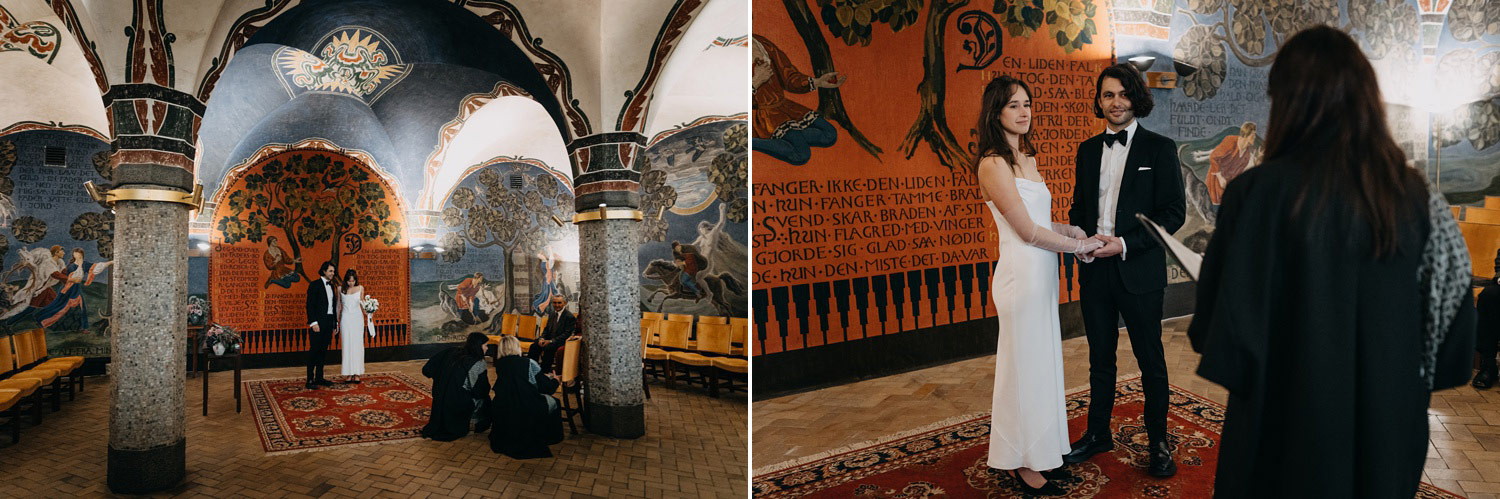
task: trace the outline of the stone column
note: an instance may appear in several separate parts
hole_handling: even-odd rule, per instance
[[[587,364],[587,396],[585,402],[585,426],[593,433],[619,438],[637,438],[645,434],[643,382],[639,321],[639,211],[640,174],[624,167],[645,140],[637,133],[617,133],[590,136],[576,141],[573,155],[577,170],[586,172],[576,177],[575,208],[581,214],[598,213],[601,203],[613,214],[635,212],[635,218],[613,218],[578,222],[581,277],[579,307],[586,344]]]
[[[110,369],[111,399],[107,483],[113,493],[143,493],[172,488],[185,479],[185,383],[188,204],[156,201],[120,201],[115,204],[114,262],[111,277],[113,308]],[[187,193],[192,181],[192,173],[181,168],[159,165],[123,165],[114,171],[115,189],[145,189]]]

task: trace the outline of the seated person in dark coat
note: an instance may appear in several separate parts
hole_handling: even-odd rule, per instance
[[[559,382],[553,374],[543,372],[537,363],[521,354],[519,341],[513,336],[504,336],[500,342],[499,357],[495,362],[496,380],[494,387],[495,396],[492,403],[494,428],[490,435],[491,450],[518,459],[553,457],[547,446],[563,441],[562,423],[558,410],[558,400],[549,395],[557,390]]]
[[[567,301],[561,294],[554,294],[551,298],[550,305],[545,313],[547,320],[546,325],[537,341],[533,344],[528,353],[529,358],[539,361],[542,371],[547,372],[553,372],[554,362],[557,352],[566,342],[569,337],[578,334],[578,322],[572,313],[566,309]]]
[[[429,423],[421,430],[424,437],[439,441],[453,441],[468,434],[471,421],[477,421],[474,431],[483,433],[490,426],[489,393],[490,387],[482,352],[489,338],[480,333],[471,333],[467,338],[465,344],[447,349],[430,359],[423,367],[423,375],[433,379],[432,397],[433,405]]]

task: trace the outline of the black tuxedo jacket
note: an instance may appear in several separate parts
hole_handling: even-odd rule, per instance
[[[1185,215],[1185,192],[1175,141],[1137,125],[1125,163],[1117,206],[1114,235],[1125,239],[1127,260],[1116,256],[1081,265],[1080,284],[1098,277],[1110,267],[1117,268],[1126,290],[1131,293],[1138,294],[1161,290],[1166,286],[1165,252],[1135,217],[1135,213],[1143,213],[1171,233],[1183,226]],[[1074,198],[1069,214],[1070,221],[1090,235],[1096,234],[1099,211],[1100,170],[1103,151],[1103,134],[1086,139],[1077,150]]]
[[[310,281],[306,294],[306,310],[308,323],[318,322],[320,331],[317,333],[330,333],[335,326],[338,309],[338,302],[334,303],[334,314],[327,314],[329,303],[322,279],[321,278]],[[334,300],[338,299],[338,290],[334,288]]]
[[[575,316],[569,311],[565,309],[558,316],[558,321],[549,321],[544,330],[541,336],[550,342],[556,343],[564,341],[575,333],[577,328],[577,324]]]

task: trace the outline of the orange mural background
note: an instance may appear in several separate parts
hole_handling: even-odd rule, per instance
[[[223,220],[227,217],[245,220],[252,216],[243,214],[235,218],[227,202],[220,202],[213,216],[212,251],[209,263],[209,297],[214,309],[211,321],[233,327],[244,336],[244,354],[298,351],[307,349],[306,289],[310,279],[318,279],[317,269],[331,257],[335,244],[339,244],[338,277],[341,281],[347,269],[355,269],[367,295],[380,300],[380,309],[373,315],[378,337],[365,341],[366,348],[409,344],[410,303],[410,268],[403,207],[393,184],[356,159],[336,152],[320,150],[290,150],[266,157],[232,176],[223,184],[229,193],[249,191],[246,181],[256,175],[264,175],[268,166],[321,155],[329,157],[335,165],[342,164],[349,172],[362,171],[368,180],[331,189],[303,190],[315,204],[338,204],[343,190],[359,188],[359,183],[378,182],[384,189],[383,196],[375,196],[389,207],[379,222],[397,223],[399,238],[389,245],[384,237],[364,238],[357,244],[336,236],[301,247],[301,275],[286,287],[270,282],[274,277],[264,260],[271,237],[275,237],[279,247],[291,257],[293,244],[284,229],[268,224],[263,225],[264,235],[258,242],[247,236],[227,243]],[[339,349],[339,340],[336,332],[330,349]]]
[[[754,257],[752,287],[770,298],[764,340],[757,345],[756,356],[994,316],[991,299],[975,285],[965,291],[932,280],[951,281],[954,266],[995,262],[996,229],[966,163],[973,154],[980,95],[986,82],[1004,73],[1024,79],[1032,87],[1034,133],[1040,169],[1053,195],[1052,221],[1066,222],[1072,196],[1076,144],[1104,129],[1102,120],[1093,116],[1092,100],[1096,74],[1113,61],[1107,2],[1096,1],[1094,42],[1067,53],[1044,27],[1027,37],[1010,36],[1002,27],[1000,56],[982,69],[957,69],[970,56],[965,44],[976,40],[957,26],[960,14],[976,10],[995,16],[988,1],[956,9],[947,19],[943,41],[945,86],[942,107],[962,156],[945,167],[927,140],[906,144],[921,113],[925,28],[930,8],[924,7],[917,21],[895,33],[888,24],[874,24],[869,45],[848,45],[830,33],[814,0],[807,3],[829,48],[835,70],[849,78],[839,88],[851,122],[882,151],[878,159],[859,145],[847,128],[837,125],[837,142],[829,148],[813,148],[810,161],[797,167],[757,150],[753,159]],[[821,307],[804,303],[823,283],[899,274],[920,278],[923,289],[903,298],[892,288],[868,290],[868,303],[886,302],[883,316],[872,303],[864,313],[865,324],[854,318],[856,296],[846,305]],[[754,32],[777,46],[800,72],[814,76],[810,53],[782,1],[754,2]],[[1077,284],[1060,271],[1062,303],[1077,300]],[[803,94],[787,93],[787,98],[815,111],[819,106],[817,91]],[[804,319],[815,314],[834,319]],[[956,310],[946,310],[950,298]]]

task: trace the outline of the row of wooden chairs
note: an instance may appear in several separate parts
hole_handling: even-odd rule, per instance
[[[489,334],[489,345],[498,345],[500,338],[506,335],[516,336],[520,341],[522,352],[528,352],[530,347],[536,340],[540,331],[545,330],[548,320],[547,316],[538,316],[527,314],[518,314],[504,313],[501,318],[501,325],[498,334]]]
[[[643,317],[641,321],[643,362],[643,383],[650,376],[665,377],[668,386],[674,386],[679,368],[684,374],[684,380],[688,383],[700,382],[707,388],[712,396],[717,397],[721,388],[733,391],[747,391],[748,379],[748,360],[743,357],[743,346],[736,348],[732,346],[736,339],[742,344],[749,326],[748,320],[726,320],[723,324],[713,321],[696,323],[696,342],[688,339],[694,328],[694,322],[675,320],[661,320]],[[735,385],[736,378],[744,378],[745,384]]]
[[[654,320],[664,322],[684,322],[696,324],[727,324],[731,326],[731,356],[744,356],[746,336],[749,329],[749,319],[744,317],[704,316],[696,316],[689,314],[681,314],[642,312],[642,320]],[[689,336],[687,348],[691,350],[696,349],[697,335],[696,331],[692,331]],[[657,337],[653,336],[649,341],[658,341]]]
[[[42,405],[45,399],[50,399],[53,413],[61,409],[61,393],[66,388],[70,401],[75,399],[75,386],[79,392],[84,388],[80,369],[83,363],[83,357],[71,357],[49,358],[44,329],[35,329],[0,339],[0,418],[7,418],[13,442],[19,442],[23,406],[29,406],[34,414],[35,424],[40,425],[43,417]]]

